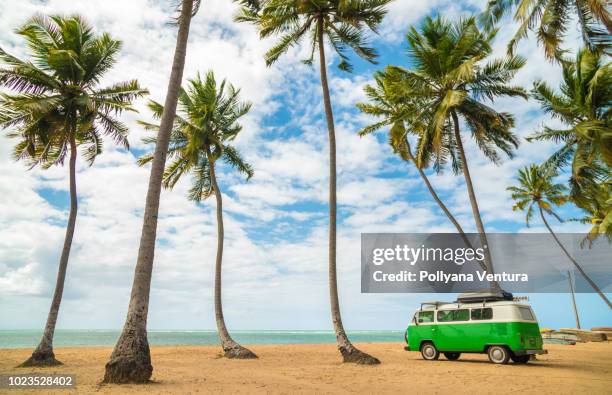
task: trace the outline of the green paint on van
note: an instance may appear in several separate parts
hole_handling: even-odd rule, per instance
[[[411,325],[408,328],[408,347],[410,351],[419,351],[422,343],[430,340],[440,352],[484,352],[489,345],[505,345],[518,355],[523,350],[541,350],[543,344],[538,324],[529,322],[471,322],[457,324],[447,323]]]
[[[407,350],[412,351],[420,351],[423,342],[431,342],[438,352],[447,353],[487,353],[489,346],[503,346],[509,350],[512,358],[535,354],[544,354],[543,343],[537,320],[533,311],[529,306],[515,301],[502,301],[487,301],[466,303],[458,302],[451,303],[441,302],[424,302],[415,314],[406,332]],[[425,359],[430,359],[431,355],[422,354]]]

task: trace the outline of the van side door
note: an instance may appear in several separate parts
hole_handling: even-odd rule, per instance
[[[437,313],[437,321],[438,323],[436,332],[434,336],[434,342],[437,348],[441,351],[470,351],[470,333],[469,310],[464,308],[450,310],[439,310]]]
[[[423,340],[433,340],[433,335],[435,327],[434,311],[418,311],[415,317],[417,322],[409,327],[408,342],[411,350],[418,351]]]

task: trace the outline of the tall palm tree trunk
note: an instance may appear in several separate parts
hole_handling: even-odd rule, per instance
[[[104,379],[104,383],[140,383],[148,381],[153,372],[146,329],[156,236],[156,232],[162,180],[171,131],[176,111],[178,97],[184,68],[189,30],[193,7],[193,0],[183,0],[182,3],[175,51],[165,103],[152,164],[145,206],[144,218],[130,301],[126,321],[119,339],[106,366]]]
[[[60,259],[59,266],[54,293],[43,335],[39,344],[30,358],[20,365],[21,367],[40,366],[53,366],[62,364],[55,357],[53,350],[53,340],[56,323],[62,298],[71,246],[75,229],[76,219],[78,209],[76,183],[76,161],[78,154],[74,135],[70,140],[69,179],[70,201],[70,208],[64,243]]]
[[[451,115],[453,120],[454,132],[455,137],[458,150],[459,150],[462,168],[473,214],[475,220],[476,226],[484,253],[485,263],[489,273],[494,273],[494,270],[492,260],[484,227],[481,217],[471,178],[467,161],[460,133],[458,117],[454,111],[451,111]],[[500,286],[495,280],[489,283],[494,290],[500,290]]]
[[[572,305],[576,323],[576,328],[581,329],[581,328],[578,311],[576,301],[574,289],[574,286],[572,280],[571,272],[569,270],[568,273],[568,280],[572,301]]]
[[[349,340],[345,332],[342,322],[339,301],[337,282],[336,253],[337,255],[336,242],[336,223],[337,211],[336,176],[336,147],[334,122],[327,77],[326,65],[323,34],[323,20],[319,19],[317,23],[318,35],[318,42],[320,61],[320,73],[326,119],[328,128],[329,142],[329,283],[331,310],[332,319],[336,335],[339,350],[343,357],[344,362],[353,362],[361,364],[380,364],[379,360],[357,349]]]
[[[406,140],[406,153],[407,157],[415,166],[419,174],[426,186],[431,195],[436,202],[457,230],[465,245],[469,248],[474,249],[470,241],[467,237],[463,229],[456,219],[450,211],[442,201],[434,189],[425,173],[418,165],[416,159],[413,155],[408,141]],[[483,270],[487,270],[486,264],[479,260],[477,261]]]
[[[216,204],[217,234],[218,238],[217,242],[217,246],[215,270],[214,295],[215,316],[217,328],[222,348],[225,356],[229,358],[248,359],[258,358],[253,352],[235,342],[230,335],[225,324],[222,306],[222,261],[224,241],[224,225],[223,220],[222,197],[216,178],[214,160],[211,154],[209,147],[207,147],[206,152],[209,164],[209,173],[214,194],[215,194]]]
[[[589,276],[588,276],[577,262],[569,253],[557,237],[553,230],[549,225],[544,215],[543,211],[541,207],[539,207],[539,212],[542,219],[547,229],[569,260],[571,261],[576,268],[591,286],[595,290],[611,310],[612,308],[612,304],[601,290]]]

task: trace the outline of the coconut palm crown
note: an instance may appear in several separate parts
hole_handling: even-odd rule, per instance
[[[166,167],[163,177],[163,186],[172,189],[184,174],[192,174],[194,183],[188,194],[188,199],[198,202],[209,197],[213,192],[209,174],[210,158],[214,161],[221,159],[249,178],[253,176],[253,168],[244,161],[238,151],[229,144],[242,131],[242,125],[236,122],[252,108],[250,103],[240,102],[239,97],[240,91],[224,80],[217,86],[213,72],[207,72],[203,80],[199,74],[194,79],[189,81],[187,89],[181,88],[178,101],[178,108],[170,138],[168,153],[169,163]],[[155,101],[149,101],[148,106],[157,120],[163,114],[163,106]],[[140,122],[147,130],[157,132],[160,125],[141,121]],[[138,159],[138,164],[143,165],[153,160],[153,154],[147,154]],[[156,144],[156,137],[152,136],[144,139],[145,143]]]
[[[561,218],[554,212],[553,207],[559,206],[564,204],[569,200],[566,194],[567,189],[564,185],[552,182],[554,174],[542,170],[540,166],[534,164],[519,170],[518,175],[519,186],[512,186],[507,188],[508,191],[512,192],[511,196],[515,203],[513,207],[513,211],[526,211],[525,220],[528,227],[534,213],[534,206],[561,221]]]
[[[499,97],[528,97],[522,87],[510,85],[515,74],[525,63],[525,59],[517,56],[509,56],[503,59],[486,60],[493,53],[491,44],[497,30],[486,33],[479,28],[474,17],[460,19],[451,23],[438,16],[426,18],[419,29],[412,27],[407,35],[411,63],[410,68],[390,67],[399,77],[394,89],[397,96],[404,97],[406,101],[416,100],[423,105],[416,106],[415,118],[428,121],[426,127],[420,130],[416,150],[416,166],[422,168],[428,167],[433,160],[435,169],[439,171],[450,161],[453,171],[463,173],[477,230],[485,253],[485,264],[492,273],[493,267],[484,226],[482,221],[461,135],[462,119],[481,152],[491,161],[496,164],[500,161],[499,150],[511,157],[519,142],[511,130],[515,121],[511,114],[497,111],[484,101],[492,102]],[[499,284],[492,284],[492,288],[499,288]]]
[[[508,53],[513,53],[519,41],[527,37],[530,30],[535,32],[538,42],[543,45],[546,57],[551,60],[565,61],[564,56],[567,50],[561,48],[567,31],[575,26],[575,17],[577,19],[583,42],[591,52],[609,52],[612,44],[612,17],[609,10],[609,4],[604,0],[578,0],[574,1],[558,0],[490,0],[485,11],[480,15],[480,20],[486,28],[492,29],[503,16],[514,11],[513,19],[518,22],[519,26],[514,36],[508,44]]]
[[[0,94],[0,127],[10,129],[8,136],[20,140],[14,148],[15,159],[24,160],[31,166],[41,165],[45,167],[63,163],[73,140],[75,145],[83,145],[83,157],[91,164],[103,149],[103,136],[108,136],[121,146],[130,147],[127,138],[128,128],[115,117],[124,111],[135,111],[131,104],[133,100],[148,93],[135,80],[119,83],[103,88],[97,87],[101,79],[116,63],[116,57],[121,47],[121,42],[113,39],[107,34],[96,35],[90,27],[79,15],[69,17],[55,16],[33,16],[16,33],[25,38],[33,60],[21,60],[0,48],[0,62],[4,64],[0,69],[0,85],[13,92]]]
[[[247,0],[240,2],[243,6],[236,20],[240,22],[250,22],[258,26],[260,37],[279,36],[278,42],[266,54],[266,62],[269,66],[274,63],[293,46],[298,45],[308,36],[307,44],[310,49],[310,56],[303,62],[311,64],[319,45],[319,35],[321,34],[326,38],[340,58],[338,68],[349,72],[353,69],[347,52],[351,50],[360,57],[374,64],[378,53],[369,46],[365,31],[365,27],[377,33],[377,28],[386,13],[385,6],[392,0],[267,0],[257,1]]]
[[[362,112],[376,117],[378,121],[365,127],[358,132],[361,137],[374,132],[385,127],[390,126],[389,135],[389,143],[393,150],[397,154],[404,160],[410,160],[411,153],[408,150],[408,134],[412,132],[416,134],[416,130],[422,130],[425,126],[425,122],[417,117],[413,117],[420,103],[415,100],[406,100],[395,95],[392,89],[393,74],[393,70],[388,70],[384,72],[376,72],[374,75],[374,85],[369,84],[363,87],[369,102],[357,103],[356,105]]]

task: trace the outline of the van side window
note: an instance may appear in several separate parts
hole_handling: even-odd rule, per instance
[[[438,311],[438,317],[437,315],[438,322],[461,321],[469,321],[469,309],[460,309],[458,310],[442,310]]]
[[[434,321],[434,312],[432,311],[422,311],[418,313],[418,322],[421,323],[429,323]]]
[[[453,313],[453,321],[468,321],[469,319],[469,310],[467,309],[458,309],[460,310],[455,310]]]
[[[445,322],[452,321],[453,311],[451,310],[439,310],[437,314],[437,318],[438,322]]]
[[[519,311],[523,320],[534,321],[535,321],[535,318],[532,313],[530,308],[526,307],[519,307]]]
[[[492,308],[482,308],[478,309],[472,309],[471,312],[471,319],[474,320],[485,320],[492,319],[493,317],[493,312]]]

